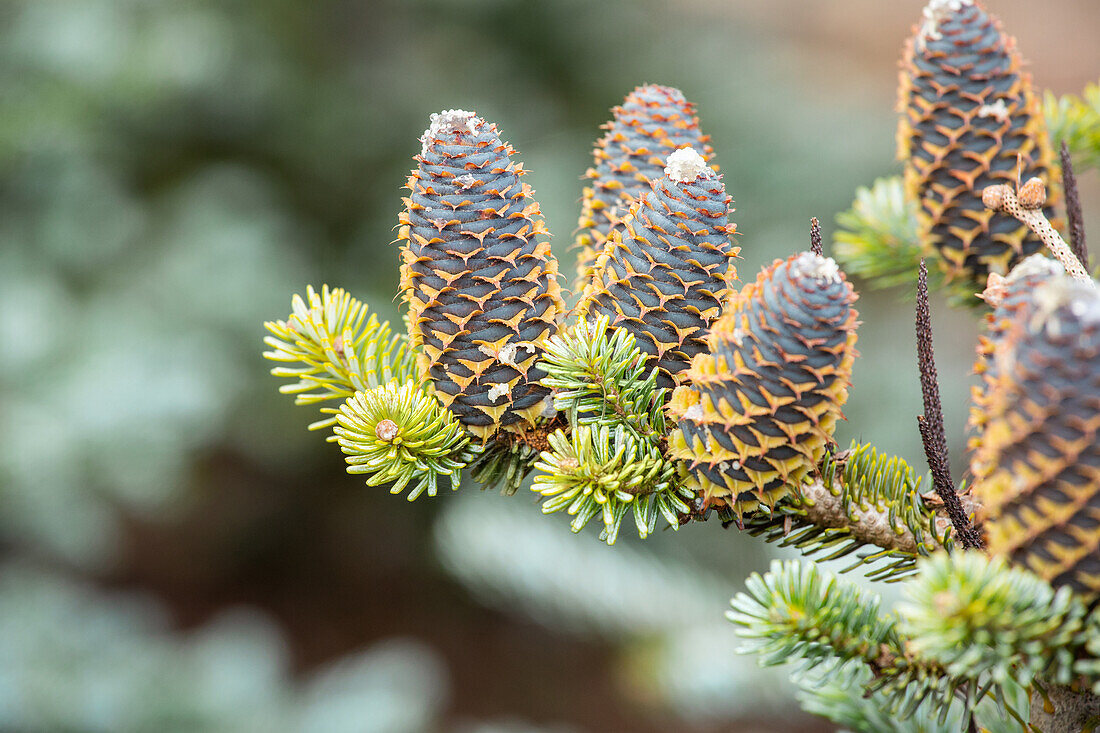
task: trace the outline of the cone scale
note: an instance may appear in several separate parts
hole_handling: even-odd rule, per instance
[[[986,210],[980,198],[986,186],[1040,177],[1052,194],[1047,203],[1056,204],[1057,190],[1054,159],[1037,95],[1033,92],[1029,75],[1021,71],[1021,58],[1014,41],[976,0],[931,0],[924,11],[924,19],[905,46],[900,71],[898,157],[905,162],[906,195],[919,203],[919,238],[938,253],[941,266],[951,277],[968,277],[980,281],[989,271],[1005,275],[1018,261],[1042,248],[1041,242],[1021,223],[1009,215]]]
[[[704,338],[708,327],[716,319],[737,275],[733,261],[739,250],[730,240],[737,228],[729,221],[730,201],[720,177],[693,148],[685,148],[670,155],[663,177],[653,180],[647,196],[635,201],[621,231],[616,228],[591,270],[590,280],[576,309],[580,317],[592,319],[605,314],[613,328],[625,328],[633,334],[652,366],[659,366],[658,387],[672,387],[693,356],[706,348]]]
[[[1094,599],[1100,594],[1100,297],[1093,288],[1056,276],[1034,293],[1035,304],[1029,317],[1015,319],[1003,351],[1002,367],[985,396],[988,418],[979,450],[972,455],[971,469],[975,479],[974,494],[981,504],[989,551],[1023,566],[1057,586],[1066,585]]]
[[[583,291],[591,268],[613,229],[620,228],[633,200],[646,194],[650,189],[649,181],[661,176],[668,155],[680,148],[692,146],[708,161],[714,157],[708,136],[702,134],[693,106],[678,89],[657,85],[643,85],[634,89],[624,100],[623,104],[612,108],[613,119],[603,126],[608,132],[596,142],[593,153],[594,165],[584,174],[587,181],[582,198],[582,207],[575,244],[579,249],[577,291]]]
[[[675,390],[667,412],[678,424],[669,437],[669,454],[687,463],[690,484],[705,507],[729,507],[739,516],[762,504],[770,507],[794,490],[823,459],[845,402],[856,352],[857,312],[851,307],[857,296],[832,259],[805,252],[777,261],[735,295],[730,309],[715,323],[708,338],[709,351],[697,355],[686,373],[687,383]]]
[[[439,399],[471,433],[485,439],[502,428],[522,428],[534,423],[550,393],[537,382],[545,374],[535,366],[544,340],[556,330],[563,307],[558,280],[558,267],[546,237],[546,228],[530,187],[522,181],[523,165],[513,161],[514,148],[500,139],[496,127],[471,112],[450,110],[432,116],[432,124],[424,134],[417,168],[409,176],[399,238],[402,243],[402,292],[409,309],[411,342],[417,351],[421,377],[431,382]]]
[[[982,382],[971,389],[972,404],[968,426],[972,434],[967,446],[972,450],[978,449],[988,418],[988,406],[985,399],[997,379],[999,363],[1005,361],[1014,322],[1026,323],[1033,315],[1036,303],[1034,295],[1042,285],[1066,273],[1060,262],[1040,254],[1034,254],[1017,264],[1007,277],[999,280],[992,274],[986,291],[987,297],[995,300],[994,310],[985,316],[985,332],[979,336],[974,372]]]

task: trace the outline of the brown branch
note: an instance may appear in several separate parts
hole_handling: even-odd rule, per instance
[[[1077,257],[1046,218],[1042,211],[1045,195],[1041,179],[1033,178],[1022,186],[1018,195],[1008,186],[1003,184],[987,187],[983,192],[983,202],[987,208],[1009,214],[1026,225],[1040,238],[1050,251],[1061,263],[1069,275],[1080,281],[1093,285],[1093,281]]]
[[[804,502],[806,520],[819,527],[826,528],[847,529],[853,539],[888,550],[895,550],[915,555],[920,554],[920,546],[912,530],[898,517],[892,517],[889,509],[873,505],[860,507],[856,502],[847,503],[843,497],[844,487],[839,478],[834,479],[833,491],[826,487],[822,479],[818,478],[799,489]],[[943,535],[948,520],[937,513],[934,519],[933,531],[922,540],[927,550],[942,549],[937,539]]]
[[[1087,271],[1089,266],[1083,215],[1075,174],[1072,165],[1068,144],[1063,139],[1060,152],[1063,174],[1063,185],[1065,196],[1071,248],[1077,258]]]
[[[811,220],[811,232],[810,236],[811,242],[811,251],[819,256],[823,255],[823,246],[819,220],[814,216]]]
[[[515,431],[499,431],[494,439],[508,445],[522,444],[539,453],[552,449],[548,440],[549,434],[560,428],[564,428],[567,424],[563,414],[560,413],[545,423],[528,428]]]
[[[934,490],[940,498],[964,549],[981,549],[983,545],[980,535],[972,525],[962,505],[950,475],[948,449],[945,434],[934,354],[927,284],[927,266],[922,258],[919,269],[916,314],[916,327],[918,362],[925,414],[918,416],[918,427],[933,479]]]

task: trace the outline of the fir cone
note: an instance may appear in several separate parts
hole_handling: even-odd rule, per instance
[[[1034,254],[1023,260],[1004,279],[992,273],[984,296],[994,310],[985,316],[985,332],[979,336],[974,372],[982,383],[971,388],[972,401],[969,424],[972,435],[968,443],[970,449],[975,450],[980,446],[981,436],[988,421],[988,406],[985,400],[997,378],[998,364],[1007,354],[998,357],[998,348],[1004,346],[1014,322],[1026,322],[1034,312],[1034,295],[1038,288],[1052,279],[1066,274],[1064,268],[1058,261],[1040,254]]]
[[[664,176],[651,182],[651,189],[645,197],[635,201],[621,231],[616,228],[593,267],[590,281],[576,310],[583,319],[607,315],[612,327],[626,327],[635,337],[640,348],[649,356],[650,365],[659,367],[658,386],[673,387],[675,376],[687,367],[693,355],[705,350],[704,334],[712,321],[717,318],[737,273],[733,261],[739,250],[730,241],[737,228],[728,219],[730,198],[726,193],[720,177],[693,148],[687,148],[670,154]]]
[[[496,127],[471,112],[452,110],[432,115],[431,125],[422,137],[423,147],[407,186],[410,192],[401,221],[403,297],[409,308],[411,341],[417,350],[421,377],[430,379],[441,402],[473,433],[484,439],[502,427],[531,425],[541,411],[550,392],[537,382],[546,374],[535,367],[544,339],[555,332],[563,306],[558,279],[558,267],[545,236],[545,225],[529,186],[520,180],[525,170],[510,158],[515,150],[499,138]]]
[[[619,227],[633,200],[644,195],[650,190],[649,180],[661,177],[668,154],[684,147],[693,147],[709,161],[714,155],[707,136],[702,134],[692,105],[678,89],[657,85],[645,85],[635,88],[625,99],[623,104],[612,109],[613,119],[602,127],[608,132],[596,142],[593,153],[595,165],[584,174],[589,183],[583,190],[582,206],[575,246],[579,247],[577,292],[583,291],[591,268],[613,229]]]
[[[731,307],[714,325],[708,338],[709,351],[697,355],[686,373],[687,383],[676,389],[667,411],[678,424],[669,437],[669,454],[688,463],[690,482],[705,506],[730,506],[738,516],[762,503],[769,507],[794,490],[823,459],[845,402],[856,352],[857,313],[852,306],[857,296],[832,259],[804,251],[762,270],[755,283],[746,285],[734,298]]]
[[[931,0],[924,11],[924,20],[905,47],[900,71],[898,156],[906,162],[905,183],[907,195],[918,203],[920,240],[931,244],[938,253],[941,266],[950,276],[966,276],[980,282],[988,272],[1005,273],[1024,257],[1041,249],[1042,242],[1014,217],[986,209],[980,197],[986,186],[1040,177],[1053,194],[1048,200],[1048,217],[1057,201],[1055,163],[1038,97],[1033,91],[1029,75],[1021,71],[1021,58],[1014,39],[1004,34],[999,23],[974,0]],[[1017,180],[1018,156],[1024,164]]]
[[[1087,595],[1100,594],[1100,292],[1066,277],[1055,277],[1034,293],[1035,303],[1028,318],[1017,317],[998,352],[1008,352],[986,397],[989,417],[979,450],[972,455],[971,468],[975,480],[974,493],[981,506],[989,550],[1033,571],[1056,586],[1067,585]]]

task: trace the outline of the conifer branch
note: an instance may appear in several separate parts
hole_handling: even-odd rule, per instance
[[[911,284],[913,271],[923,251],[917,235],[917,204],[906,197],[901,176],[877,179],[872,186],[858,188],[851,208],[836,215],[838,228],[834,234],[833,251],[847,271],[868,280],[873,287],[882,288]]]
[[[731,601],[732,611],[727,612],[727,618],[738,627],[737,635],[747,641],[740,651],[758,655],[761,665],[770,666],[794,661],[807,666],[836,659],[861,662],[877,675],[892,667],[904,656],[903,643],[893,618],[879,614],[880,599],[875,595],[819,569],[814,563],[795,560],[784,562],[772,561],[769,573],[762,575],[755,573],[746,580],[746,592],[739,593]]]
[[[774,560],[768,574],[754,574],[746,582],[746,591],[734,596],[727,618],[738,627],[737,635],[746,640],[741,652],[757,654],[762,667],[792,663],[797,671],[855,663],[871,674],[864,688],[867,694],[879,692],[892,715],[907,717],[930,698],[945,716],[955,694],[964,695],[970,711],[982,692],[969,680],[952,677],[939,665],[911,654],[907,648],[908,639],[900,633],[896,616],[879,614],[881,598],[808,562]]]
[[[1082,630],[1086,611],[1082,602],[1066,587],[1055,591],[1050,584],[1026,570],[1008,567],[1002,558],[989,558],[977,553],[958,553],[951,555],[939,554],[923,561],[917,577],[906,585],[907,601],[899,607],[901,633],[909,638],[909,651],[940,664],[949,675],[976,680],[986,676],[999,686],[1013,681],[1027,688],[1037,678],[1066,685],[1075,677],[1074,660],[1084,640]]]
[[[932,697],[922,702],[904,719],[890,713],[890,700],[880,693],[867,693],[866,688],[873,680],[873,675],[862,665],[854,663],[823,665],[817,668],[792,674],[791,679],[799,687],[798,698],[805,711],[824,717],[846,730],[856,733],[928,733],[932,731],[987,731],[1026,730],[1026,722],[1016,713],[1014,726],[992,726],[993,722],[1005,721],[1006,716],[991,696],[986,696],[976,707],[969,726],[966,721],[968,713],[965,698],[957,695],[946,704]],[[1010,704],[1026,709],[1028,697],[1022,693],[1014,696]]]
[[[933,479],[934,488],[954,526],[956,535],[964,549],[980,549],[983,545],[980,535],[972,526],[969,518],[962,506],[950,475],[948,454],[934,354],[927,284],[927,266],[922,258],[919,268],[916,313],[916,326],[918,361],[925,414],[918,416],[918,426]]]
[[[378,320],[374,314],[368,315],[368,307],[341,288],[331,289],[323,284],[320,294],[308,285],[305,298],[295,294],[292,299],[292,312],[286,320],[265,322],[264,326],[272,335],[265,337],[264,342],[273,349],[262,354],[266,359],[293,365],[276,367],[270,371],[274,376],[297,380],[280,388],[281,393],[295,395],[295,404],[310,405],[349,397],[358,391],[363,391],[395,381],[402,382],[416,378],[415,359],[404,334],[394,333],[387,322]],[[331,417],[311,424],[311,431],[335,425],[335,418]]]
[[[601,316],[593,320],[578,319],[574,327],[547,340],[544,357],[540,367],[548,373],[541,383],[558,391],[553,394],[554,408],[567,414],[571,422],[581,425],[586,424],[621,425],[639,436],[652,441],[663,442],[665,433],[664,402],[665,390],[656,386],[657,369],[647,369],[645,356],[637,345],[635,338],[627,329],[610,329],[608,317]]]
[[[609,283],[601,280],[605,309],[561,332],[556,270],[529,187],[500,188],[498,177],[517,183],[521,169],[492,126],[471,112],[448,110],[432,117],[403,218],[403,286],[412,314],[413,347],[339,288],[295,296],[289,320],[268,323],[267,358],[283,363],[272,373],[295,380],[281,389],[309,406],[340,399],[313,428],[331,426],[351,472],[408,497],[435,496],[444,480],[456,488],[464,467],[480,485],[501,484],[510,495],[531,472],[545,513],[566,511],[576,533],[598,517],[603,540],[613,545],[629,516],[642,538],[652,534],[661,518],[674,528],[711,507],[747,531],[824,560],[849,557],[874,580],[911,579],[909,602],[898,614],[880,614],[880,598],[805,561],[777,563],[733,599],[729,618],[764,665],[790,661],[842,690],[859,690],[871,707],[815,698],[824,714],[877,730],[875,719],[936,721],[938,728],[979,730],[974,715],[1006,714],[1025,726],[1019,686],[1032,685],[1083,709],[1100,701],[1069,686],[1100,683],[1100,610],[1086,616],[1094,587],[1080,584],[1055,589],[1037,574],[975,553],[953,553],[953,547],[982,548],[983,538],[971,523],[973,500],[951,480],[933,346],[923,245],[938,242],[896,178],[859,191],[852,211],[838,217],[837,250],[856,272],[881,284],[908,282],[917,268],[916,334],[924,409],[918,423],[932,478],[926,481],[902,460],[861,444],[836,454],[831,447],[855,357],[855,292],[833,261],[822,257],[820,222],[811,219],[811,250],[772,265],[730,305],[707,287],[679,311],[664,306],[685,282],[679,269],[667,268],[658,300],[627,319]],[[991,208],[1007,211],[1038,232],[1072,272],[1087,260],[1069,146],[1061,147],[1076,260],[1042,213],[1046,192],[1038,177],[1018,189],[989,187],[983,198]],[[715,208],[695,212],[712,220],[730,203],[703,154],[684,149],[668,159],[663,192],[669,201],[709,201]],[[723,304],[728,306],[702,352],[688,350],[661,368],[639,345],[661,328],[652,314],[687,313],[705,327]],[[728,286],[725,268],[734,255],[727,217],[704,231],[682,227],[714,265],[715,288]],[[971,276],[1006,264],[1020,252],[969,251],[969,243],[940,255]],[[1066,445],[1093,412],[1095,384],[1072,373],[1067,390],[1083,407],[1056,437]],[[614,263],[617,287],[646,269],[632,264],[630,247],[609,247],[599,255],[604,275]],[[466,247],[513,266],[486,289]],[[1070,312],[1090,320],[1062,341],[1089,354],[1090,343],[1072,334],[1095,332],[1091,299]],[[502,209],[469,210],[471,186],[491,197],[514,191]],[[494,297],[528,306],[512,315],[523,328],[500,319],[503,310],[479,308]],[[468,147],[461,176],[441,169],[451,144]],[[476,323],[468,303],[436,299],[441,282],[458,296],[479,301]],[[517,239],[534,246],[540,264],[518,265]],[[470,230],[466,214],[498,218],[501,228]],[[1071,525],[1044,493],[1044,521]],[[494,148],[501,164],[480,164],[484,146]],[[697,265],[695,252],[678,263],[686,274]],[[416,364],[439,366],[428,384]],[[452,325],[461,322],[462,345],[454,349]],[[995,522],[987,516],[988,540],[996,551]],[[666,390],[657,385],[678,385],[666,415]],[[538,280],[538,299],[520,294]],[[494,233],[492,251],[484,250],[486,232]],[[1067,498],[1085,505],[1090,492]],[[989,115],[1009,113],[991,102]]]
[[[494,439],[484,444],[471,446],[468,464],[470,477],[484,489],[500,488],[501,493],[506,496],[514,495],[531,472],[540,452],[521,440],[518,435],[499,433]]]
[[[1083,267],[1089,270],[1089,262],[1081,202],[1067,141],[1062,140],[1060,152],[1063,177],[1063,185],[1071,248]]]
[[[773,562],[769,573],[749,577],[744,591],[733,598],[727,616],[747,642],[742,652],[758,654],[762,665],[794,664],[796,679],[808,677],[818,683],[809,692],[828,679],[834,687],[861,686],[864,696],[876,698],[875,709],[905,719],[923,707],[922,717],[938,709],[940,730],[960,730],[975,712],[985,719],[996,714],[1009,717],[1027,731],[1027,687],[1057,693],[1059,704],[1072,713],[1100,705],[1094,696],[1066,686],[1080,682],[1097,683],[1100,667],[1094,661],[1100,621],[1096,611],[1086,619],[1085,603],[1068,588],[1055,589],[1033,573],[975,553],[936,554],[920,561],[918,576],[907,584],[907,601],[900,606],[897,616],[879,614],[880,598],[803,561]],[[868,714],[825,694],[816,703],[826,715],[853,715],[862,718]]]
[[[548,435],[549,444],[534,465],[538,472],[532,489],[548,498],[543,503],[544,514],[564,510],[575,517],[570,528],[578,532],[592,519],[600,515],[604,528],[602,537],[609,545],[615,542],[624,516],[631,509],[639,536],[648,537],[660,515],[675,529],[690,509],[685,500],[693,498],[678,472],[676,463],[668,458],[664,406],[665,389],[656,387],[657,370],[647,367],[645,356],[628,329],[611,329],[606,315],[592,320],[580,319],[573,327],[547,341],[541,368],[548,373],[541,384],[555,389],[553,406],[567,417],[569,433],[559,429]]]
[[[872,446],[853,444],[848,450],[829,455],[812,480],[800,488],[799,497],[780,504],[772,516],[758,513],[744,520],[745,530],[782,546],[797,548],[804,556],[827,560],[856,555],[850,565],[842,569],[842,574],[865,566],[871,579],[892,582],[904,579],[914,571],[919,557],[954,546],[951,523],[920,495],[922,480],[902,458],[881,453]]]

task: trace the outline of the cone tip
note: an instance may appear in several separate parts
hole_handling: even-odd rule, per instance
[[[833,258],[823,256],[807,250],[798,254],[792,262],[792,267],[797,274],[820,280],[835,282],[841,280],[839,267]]]
[[[707,164],[705,159],[692,147],[686,147],[675,151],[668,156],[664,173],[672,182],[689,183],[701,178],[713,177],[714,172]]]
[[[918,35],[921,42],[929,40],[938,40],[942,38],[942,34],[939,29],[940,23],[950,18],[952,14],[959,11],[964,7],[973,5],[975,0],[930,0],[922,12],[922,23]]]
[[[432,141],[443,134],[450,133],[475,134],[482,121],[475,112],[459,109],[451,109],[430,114],[430,124],[421,137],[424,153]]]

